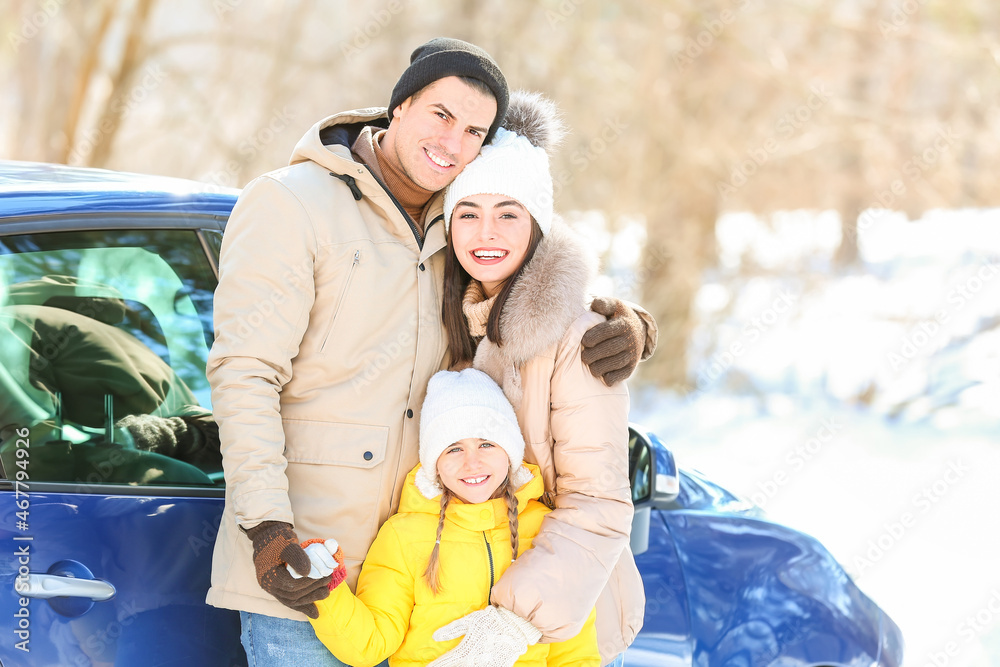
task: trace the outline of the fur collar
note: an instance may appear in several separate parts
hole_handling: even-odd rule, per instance
[[[474,367],[488,374],[500,385],[515,408],[519,408],[522,394],[520,370],[525,363],[559,342],[573,322],[585,311],[589,284],[596,270],[596,257],[564,222],[556,218],[549,233],[545,235],[509,296],[500,321],[500,328],[503,345],[499,347],[485,337],[480,343],[473,362]]]

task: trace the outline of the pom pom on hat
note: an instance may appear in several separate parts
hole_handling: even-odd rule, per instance
[[[425,498],[432,499],[444,492],[437,478],[437,460],[449,445],[466,438],[480,438],[497,444],[506,452],[510,461],[512,479],[517,489],[531,479],[531,473],[523,466],[524,442],[513,408],[498,385],[486,373],[470,368],[459,372],[440,371],[430,379],[421,412],[419,453],[421,466],[416,475],[415,484]]]
[[[521,90],[512,93],[507,112],[501,126],[506,130],[523,137],[532,145],[541,148],[549,153],[561,142],[565,134],[564,127],[556,105],[539,93]]]

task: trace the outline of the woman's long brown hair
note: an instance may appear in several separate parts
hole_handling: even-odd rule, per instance
[[[451,231],[452,227],[449,223],[447,235],[442,313],[442,319],[445,327],[452,366],[472,364],[477,344],[469,332],[469,325],[463,310],[463,299],[471,277],[458,260],[453,245]],[[539,244],[543,238],[543,234],[535,219],[531,217],[532,230],[524,260],[512,275],[505,281],[498,294],[488,320],[486,336],[499,347],[503,343],[500,330],[500,319],[508,297],[525,267],[531,260]]]

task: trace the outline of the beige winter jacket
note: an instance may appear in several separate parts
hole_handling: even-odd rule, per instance
[[[367,168],[353,159],[350,149],[363,126],[384,117],[384,109],[368,109],[331,116],[310,129],[296,147],[289,166],[257,178],[245,188],[228,223],[221,258],[221,276],[215,299],[216,340],[208,362],[214,413],[219,424],[227,484],[225,508],[214,553],[212,584],[207,600],[212,605],[305,621],[306,617],[283,606],[260,588],[254,574],[251,542],[240,530],[270,519],[292,523],[300,539],[335,536],[345,551],[352,589],[379,527],[394,512],[405,477],[418,461],[418,413],[429,377],[441,367],[445,349],[440,311],[445,239],[439,197],[428,206],[422,248],[407,218]],[[335,175],[351,176],[360,199]],[[370,129],[361,138],[370,142]]]
[[[543,641],[561,641],[576,635],[592,608],[597,605],[597,628],[602,664],[606,664],[631,643],[642,624],[645,601],[642,582],[628,546],[633,511],[628,471],[628,393],[624,383],[609,388],[591,374],[581,359],[583,333],[604,318],[586,309],[585,297],[594,261],[564,224],[556,221],[522,274],[505,306],[500,325],[503,346],[482,339],[472,365],[494,377],[514,406],[526,443],[526,460],[540,466],[548,498],[554,505],[531,549],[513,563],[493,589],[492,601],[531,621],[544,635]]]

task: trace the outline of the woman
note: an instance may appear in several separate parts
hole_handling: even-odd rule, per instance
[[[534,94],[514,93],[503,125],[490,145],[448,186],[444,206],[449,250],[446,261],[443,312],[453,370],[471,365],[493,377],[513,404],[526,444],[525,460],[540,467],[545,486],[544,500],[553,509],[534,542],[536,546],[515,561],[492,589],[491,601],[533,624],[547,641],[562,641],[577,634],[596,603],[601,664],[621,664],[621,655],[641,626],[644,606],[642,583],[628,547],[632,510],[628,470],[628,392],[623,384],[609,387],[593,377],[581,360],[583,333],[604,317],[586,309],[587,285],[595,265],[594,258],[552,212],[552,183],[546,150],[560,133],[553,104]],[[467,652],[482,651],[469,641]],[[447,654],[438,664],[452,664]]]

